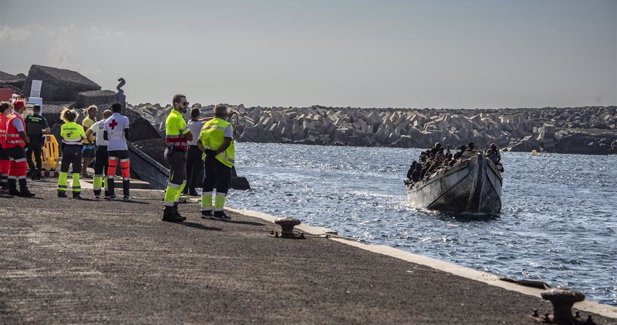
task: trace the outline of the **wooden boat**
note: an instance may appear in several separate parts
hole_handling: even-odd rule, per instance
[[[478,153],[477,155],[462,161],[447,169],[435,173],[421,181],[407,185],[409,202],[416,208],[424,208],[457,214],[488,215],[495,215],[500,213],[501,207],[502,176],[497,167],[482,154]]]

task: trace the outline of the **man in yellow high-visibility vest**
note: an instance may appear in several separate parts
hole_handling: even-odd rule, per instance
[[[166,119],[165,125],[166,129],[165,142],[167,146],[165,150],[164,157],[170,168],[170,173],[168,185],[165,192],[164,203],[163,221],[174,222],[182,222],[187,219],[181,216],[178,211],[178,205],[180,197],[186,184],[186,164],[188,145],[188,141],[192,140],[193,136],[189,130],[183,116],[186,111],[189,104],[184,95],[178,94],[173,97],[172,103],[173,107]]]
[[[225,119],[229,113],[225,104],[218,104],[215,108],[215,118],[205,123],[200,134],[199,148],[204,152],[206,156],[204,164],[205,168],[205,177],[203,186],[202,201],[202,218],[212,218],[222,220],[228,220],[229,218],[224,211],[226,196],[230,185],[232,172],[235,162],[235,146],[233,138],[233,126]],[[216,195],[214,201],[214,213],[212,212],[213,206],[212,202],[214,189],[216,189]]]

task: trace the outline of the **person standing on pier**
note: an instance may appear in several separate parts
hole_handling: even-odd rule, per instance
[[[61,126],[62,150],[62,157],[60,173],[57,186],[58,197],[67,197],[66,193],[67,189],[69,167],[72,165],[72,190],[73,198],[77,199],[81,199],[80,173],[81,167],[82,151],[83,141],[86,137],[82,126],[75,122],[78,114],[73,109],[65,108],[61,113],[61,118],[65,123]]]
[[[93,189],[96,200],[100,198],[102,186],[104,185],[103,178],[106,174],[106,170],[108,166],[108,141],[104,139],[104,130],[105,122],[112,114],[112,110],[105,110],[103,113],[103,119],[95,123],[91,127],[86,133],[87,137],[95,136],[96,151],[95,155],[94,168]]]
[[[30,143],[26,152],[27,162],[31,172],[30,175],[33,180],[40,179],[42,167],[42,158],[41,156],[44,143],[44,134],[51,132],[47,120],[41,114],[41,108],[38,104],[33,107],[33,114],[29,115],[25,118],[26,130],[30,140]],[[32,159],[33,153],[34,154],[34,162]]]
[[[178,209],[179,199],[186,184],[186,164],[188,145],[188,141],[193,140],[193,136],[186,124],[183,115],[186,111],[189,104],[185,95],[178,94],[173,97],[172,102],[173,107],[166,119],[165,124],[165,138],[166,148],[164,154],[165,161],[168,163],[170,170],[168,185],[165,191],[164,202],[163,221],[174,222],[181,222],[187,219],[179,214]]]
[[[83,163],[81,171],[82,178],[89,178],[89,175],[87,173],[87,169],[94,159],[95,155],[95,144],[94,139],[87,137],[84,141],[83,150],[82,148]],[[90,129],[92,125],[96,123],[97,106],[92,105],[88,107],[86,116],[82,122],[84,132],[86,132]]]
[[[0,105],[0,190],[4,193],[8,193],[8,174],[10,167],[10,161],[8,152],[8,148],[6,146],[6,136],[8,116],[11,114],[11,104],[8,102],[2,102]]]
[[[8,150],[10,163],[8,177],[8,184],[9,194],[24,197],[32,197],[36,196],[27,189],[27,173],[28,165],[27,165],[25,148],[29,143],[29,138],[26,132],[25,125],[22,115],[26,108],[25,102],[20,99],[14,102],[13,106],[14,112],[8,117],[6,131],[6,146]],[[16,189],[19,183],[19,191]]]
[[[206,155],[204,164],[205,168],[205,177],[203,187],[201,212],[203,218],[209,218],[214,217],[215,219],[226,220],[230,218],[224,213],[224,208],[227,194],[231,180],[231,172],[235,162],[235,146],[233,138],[233,129],[231,123],[226,120],[228,113],[227,106],[223,104],[218,104],[215,108],[215,118],[205,123],[201,131],[199,144],[200,148]],[[216,195],[214,201],[214,214],[212,214],[212,201],[214,188],[216,191]]]
[[[105,199],[110,200],[115,199],[115,177],[117,169],[119,163],[123,180],[123,201],[130,201],[130,161],[127,140],[130,136],[129,131],[129,127],[130,123],[128,117],[121,114],[122,106],[119,102],[112,105],[112,115],[105,120],[103,131],[104,140],[108,140],[108,148],[107,186],[105,193]]]
[[[197,196],[196,188],[199,180],[203,181],[202,173],[203,165],[202,154],[197,144],[199,140],[197,136],[194,136],[192,140],[188,141],[189,148],[188,151],[186,164],[187,176],[187,183],[183,192],[192,196]],[[200,119],[200,111],[197,107],[191,110],[191,119],[189,120],[187,125],[191,134],[195,135],[199,135],[204,124],[204,121]],[[198,183],[202,186],[202,181]]]

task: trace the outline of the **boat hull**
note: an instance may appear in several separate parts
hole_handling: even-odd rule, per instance
[[[502,176],[493,163],[482,155],[482,153],[456,166],[452,167],[442,174],[434,175],[427,180],[419,181],[408,188],[408,200],[414,207],[423,208],[457,214],[490,215],[496,215],[500,213],[502,206],[501,202]]]

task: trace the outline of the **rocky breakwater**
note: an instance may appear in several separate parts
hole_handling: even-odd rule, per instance
[[[334,145],[393,147],[429,147],[438,142],[455,147],[471,142],[483,147],[495,142],[499,147],[514,151],[544,150],[550,152],[592,154],[617,154],[617,107],[539,108],[499,109],[476,110],[472,109],[442,109],[340,108],[317,106],[299,108],[267,107],[250,107],[230,105],[240,116],[237,128],[238,141]],[[154,125],[160,126],[171,107],[157,104],[139,104],[131,107]],[[211,113],[212,106],[196,105],[205,114]]]

